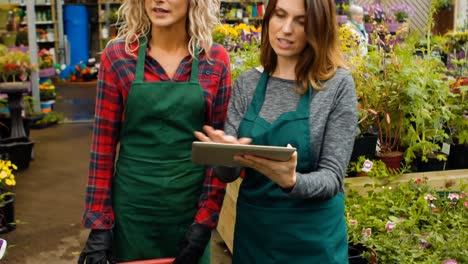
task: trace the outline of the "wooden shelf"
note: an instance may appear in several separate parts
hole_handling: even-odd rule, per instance
[[[49,3],[37,3],[34,5],[36,10],[36,19],[35,23],[36,27],[43,29],[48,26],[52,28],[54,35],[54,41],[44,41],[36,40],[37,45],[45,46],[48,48],[55,48],[55,53],[54,62],[59,62],[58,56],[59,52],[59,41],[58,39],[59,33],[56,8],[56,0],[49,0]],[[48,13],[50,9],[50,20],[42,21],[37,21],[37,16],[38,12],[44,12]],[[11,4],[11,5],[26,9],[26,3],[19,3],[17,4]],[[28,26],[26,22],[20,22],[18,26],[22,27]],[[49,18],[49,14],[47,14],[45,17]]]

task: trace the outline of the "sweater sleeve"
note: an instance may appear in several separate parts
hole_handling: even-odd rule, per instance
[[[309,173],[301,173],[297,172],[297,178],[295,187],[289,193],[290,196],[303,199],[312,198],[324,199],[332,197],[343,190],[344,178],[346,170],[353,148],[355,131],[357,124],[357,100],[355,90],[354,82],[350,74],[347,74],[340,82],[336,91],[335,99],[327,119],[325,125],[321,149],[318,159],[317,169]]]

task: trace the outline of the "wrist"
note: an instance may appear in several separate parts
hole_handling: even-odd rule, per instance
[[[296,173],[295,173],[291,176],[293,177],[289,177],[281,184],[279,184],[282,189],[289,190],[293,189],[296,184]]]

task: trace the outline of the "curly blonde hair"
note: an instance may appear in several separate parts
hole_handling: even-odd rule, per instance
[[[220,0],[188,0],[189,4],[187,33],[190,37],[188,50],[193,58],[196,44],[200,46],[200,53],[205,51],[208,56],[213,44],[212,33],[214,27],[220,23],[219,18],[220,4]],[[125,49],[127,53],[134,54],[139,45],[132,50],[131,43],[138,42],[140,36],[146,36],[150,33],[151,27],[151,22],[145,10],[145,0],[124,0],[118,11],[118,22],[124,22],[120,28],[116,37],[110,41],[121,40],[126,40]]]

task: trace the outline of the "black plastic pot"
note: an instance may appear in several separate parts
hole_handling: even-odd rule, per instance
[[[31,158],[32,150],[34,142],[25,137],[15,138],[0,139],[0,159],[9,160],[18,167],[18,170],[20,170],[28,168]]]
[[[418,156],[416,160],[416,164],[417,172],[424,172],[437,171],[441,171],[446,169],[446,161],[439,161],[437,158],[433,157],[426,157],[428,158],[428,162],[426,162],[422,161],[420,157]]]
[[[468,169],[468,144],[460,145],[462,144],[458,144],[456,145],[451,145],[450,152],[450,154],[448,158],[447,165],[448,169]]]
[[[0,207],[0,234],[6,233],[11,231],[15,229],[16,228],[15,217],[15,213],[14,206],[15,196],[13,195],[6,195],[5,197],[5,201],[2,206],[1,204]]]
[[[369,159],[374,159],[376,151],[376,146],[378,137],[376,136],[378,135],[370,134],[365,134],[361,137],[359,137],[355,139],[353,150],[350,161],[357,161],[358,157],[360,156],[364,156]]]
[[[366,247],[362,245],[357,245],[349,244],[348,247],[348,258],[349,264],[373,264],[377,263],[377,259],[376,252],[373,250]],[[365,252],[370,252],[371,258],[371,260],[369,261],[361,255]]]

